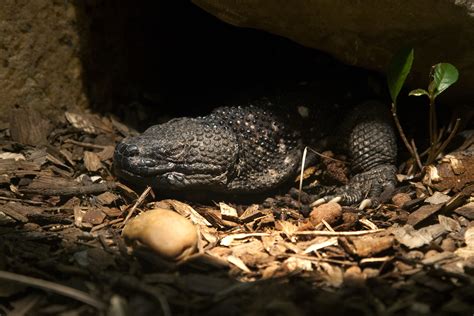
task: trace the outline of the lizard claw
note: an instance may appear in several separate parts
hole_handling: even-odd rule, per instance
[[[370,198],[365,198],[367,199],[362,200],[360,204],[359,205],[358,210],[363,210],[372,206],[373,202]]]
[[[369,207],[373,207],[377,203],[377,199],[384,190],[391,187],[394,187],[396,183],[395,176],[395,167],[388,165],[382,165],[365,172],[355,175],[348,184],[341,187],[336,188],[330,192],[326,191],[325,193],[330,193],[327,195],[321,194],[316,194],[316,199],[310,206],[316,206],[328,202],[336,202],[342,205],[350,205],[359,204],[359,210],[363,210]]]
[[[310,204],[310,207],[315,207],[323,204],[326,203],[326,199],[324,198],[320,198]]]
[[[331,202],[338,203],[342,200],[342,197],[340,196],[336,196],[330,195],[332,196],[326,196],[318,199],[310,204],[311,207],[322,205],[322,204]]]
[[[337,196],[329,200],[329,202],[339,203],[342,199],[342,198],[341,196]]]

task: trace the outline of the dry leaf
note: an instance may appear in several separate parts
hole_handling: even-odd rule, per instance
[[[319,242],[311,245],[304,250],[304,253],[310,253],[324,248],[330,246],[334,246],[338,244],[338,238],[336,237],[332,237],[323,242]]]
[[[243,271],[249,273],[251,273],[251,271],[240,258],[236,257],[231,255],[232,256],[228,256],[227,259],[228,262],[234,265]]]
[[[244,239],[252,237],[267,236],[271,235],[267,233],[251,233],[245,234],[247,233],[240,233],[242,234],[238,234],[228,235],[221,239],[220,244],[220,245],[225,246],[229,246],[236,240]]]
[[[165,199],[156,203],[161,206],[159,207],[172,209],[184,216],[187,217],[195,224],[206,226],[212,226],[210,222],[202,216],[189,205],[185,203],[176,200],[170,199]],[[164,207],[167,205],[168,207]]]

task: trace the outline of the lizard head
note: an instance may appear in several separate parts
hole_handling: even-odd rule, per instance
[[[156,125],[149,128],[141,135],[134,137],[126,138],[116,146],[114,157],[114,168],[116,175],[131,183],[143,185],[150,185],[155,188],[174,191],[184,189],[204,189],[225,190],[230,174],[234,171],[238,156],[238,143],[232,130],[226,126],[207,122],[199,118],[178,118],[163,124]]]

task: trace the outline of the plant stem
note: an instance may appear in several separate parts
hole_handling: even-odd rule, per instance
[[[396,126],[403,141],[407,149],[410,153],[412,157],[416,162],[417,158],[417,156],[415,151],[408,141],[404,132],[401,125],[397,115],[396,104],[395,102],[392,102],[391,110],[393,119],[394,119]],[[422,166],[420,165],[419,166],[421,171]]]
[[[416,145],[414,139],[411,140],[411,145],[414,151],[415,157],[415,159],[420,170],[422,170],[423,166],[421,162],[420,156],[418,154]]]
[[[436,152],[436,153],[435,157],[439,155],[440,153],[444,151],[444,150],[451,141],[457,132],[460,124],[461,119],[459,118],[457,118],[454,126],[453,129],[446,140],[444,141]]]
[[[436,157],[436,147],[438,141],[436,136],[437,132],[437,125],[436,118],[435,105],[434,101],[435,97],[431,95],[429,97],[429,129],[430,139],[429,154],[427,159],[426,164],[431,164],[434,160]]]

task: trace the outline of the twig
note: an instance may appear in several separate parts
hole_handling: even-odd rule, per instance
[[[81,142],[70,139],[66,139],[64,142],[64,143],[68,143],[80,146],[85,148],[94,149],[104,149],[108,147],[106,146],[98,145],[90,143]]]
[[[26,199],[20,199],[16,198],[4,197],[0,196],[0,200],[10,201],[21,202],[33,205],[43,205],[44,203],[39,201],[35,201]]]
[[[359,236],[369,234],[377,233],[386,230],[384,229],[371,229],[373,230],[359,231],[347,231],[343,232],[319,231],[300,231],[294,232],[294,235],[305,235],[326,236]]]
[[[81,185],[65,187],[52,188],[48,187],[34,188],[29,188],[27,187],[19,190],[22,193],[31,194],[35,194],[53,196],[74,196],[87,194],[91,194],[102,193],[106,191],[116,189],[116,182],[106,182],[104,183],[98,183],[87,185]]]
[[[306,148],[317,155],[326,159],[332,160],[338,162],[345,164],[349,164],[349,162],[334,158],[327,155],[322,154],[315,150],[310,147],[308,147]]]
[[[298,207],[301,208],[301,197],[303,182],[304,170],[305,166],[305,162],[307,154],[307,149],[308,149],[307,145],[304,149],[302,157],[301,168],[299,184],[298,197]]]
[[[119,277],[114,280],[110,280],[113,284],[114,287],[118,286],[131,292],[136,292],[138,291],[149,296],[158,302],[161,308],[161,313],[156,313],[165,316],[170,316],[172,315],[170,307],[168,301],[166,297],[158,287],[149,286],[142,281],[133,276],[128,275],[124,275]]]
[[[101,229],[107,226],[109,226],[120,222],[123,221],[123,218],[119,218],[109,221],[110,222],[100,224],[93,227],[90,232],[92,233],[93,232]]]
[[[304,149],[302,157],[301,168],[299,179],[298,201],[298,204],[301,209],[301,197],[303,181],[304,172],[307,154],[308,149],[309,150],[315,154],[326,159],[332,160],[338,162],[340,162],[344,164],[348,164],[348,162],[337,159],[323,154],[315,150],[310,147],[306,146]]]
[[[128,213],[123,223],[122,222],[122,226],[126,225],[126,224],[133,214],[138,206],[141,205],[146,198],[150,192],[152,188],[149,185],[143,192],[132,207]]]
[[[444,141],[438,150],[435,155],[435,159],[440,153],[442,153],[447,146],[452,140],[453,138],[456,134],[458,130],[460,123],[460,118],[457,118],[454,126],[453,129],[446,140]]]
[[[40,279],[27,276],[5,271],[0,271],[0,279],[9,281],[16,282],[58,294],[71,298],[89,305],[98,309],[102,310],[106,309],[106,305],[101,301],[82,291],[66,286],[52,282]]]
[[[310,256],[311,255],[295,254],[294,253],[288,254],[284,253],[277,256],[286,258],[287,257],[293,257],[302,259],[314,262],[325,262],[343,265],[347,265],[352,266],[357,265],[357,263],[346,260],[340,260],[327,258]]]
[[[419,168],[419,170],[421,170],[423,169],[423,165],[422,165],[420,157],[418,153],[416,145],[414,139],[413,140],[412,138],[411,143],[415,156],[414,155],[417,164]]]
[[[407,149],[410,153],[412,157],[416,159],[416,158],[414,150],[411,146],[404,132],[397,115],[396,110],[396,104],[392,102],[391,113],[392,111],[392,116],[395,122],[397,128],[404,144]]]

